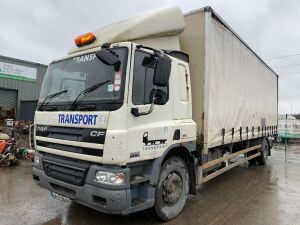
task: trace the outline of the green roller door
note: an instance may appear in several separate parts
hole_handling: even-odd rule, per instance
[[[18,92],[16,90],[0,89],[0,108],[5,109],[15,108],[16,110],[17,104],[17,98]]]

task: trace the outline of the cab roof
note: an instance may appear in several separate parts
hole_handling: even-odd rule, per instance
[[[113,43],[127,41],[131,41],[145,38],[178,35],[184,30],[185,26],[184,17],[182,12],[179,7],[166,7],[158,9],[144,12],[136,16],[129,18],[126,20],[109,25],[92,32],[95,35],[96,39],[93,43],[82,47],[78,47],[74,44],[72,48],[69,52],[69,54],[85,50],[92,48],[99,47],[105,43]]]

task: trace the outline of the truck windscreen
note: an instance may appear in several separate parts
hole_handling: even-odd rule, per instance
[[[124,94],[124,88],[128,49],[124,47],[110,49],[115,52],[121,62],[119,71],[115,71],[114,66],[106,65],[97,58],[95,53],[91,53],[78,56],[50,64],[43,82],[39,102],[40,105],[50,94],[67,90],[66,92],[56,97],[49,100],[38,109],[44,111],[48,109],[51,110],[69,110],[74,101],[82,91],[99,83],[104,81],[108,81],[103,85],[84,96],[78,104],[94,110],[113,110],[120,107],[122,105]]]

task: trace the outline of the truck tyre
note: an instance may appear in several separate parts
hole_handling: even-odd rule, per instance
[[[261,144],[262,146],[260,150],[261,154],[261,155],[257,157],[257,161],[259,165],[266,165],[268,158],[268,154],[269,148],[268,143],[266,139],[263,139],[262,143]]]
[[[154,208],[157,215],[162,221],[167,221],[177,216],[183,209],[186,203],[189,192],[189,174],[188,169],[185,162],[179,157],[171,157],[163,164],[160,173],[159,181],[156,187],[155,199],[155,203]]]
[[[253,158],[253,159],[248,160],[250,166],[251,165],[256,165],[257,161],[257,158]],[[249,153],[248,151],[247,156],[250,156],[256,153],[257,152],[252,151],[250,152]]]
[[[257,159],[255,158],[248,160],[250,166],[251,165],[256,165]],[[247,155],[250,156],[250,154]]]

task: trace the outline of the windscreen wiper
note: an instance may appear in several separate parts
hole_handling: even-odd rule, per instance
[[[50,100],[46,103],[48,104],[51,100],[52,99],[64,93],[67,93],[68,91],[69,90],[65,90],[58,92],[48,95],[41,104],[38,108],[39,111],[42,107],[42,106],[47,105],[45,104],[47,100]]]
[[[70,108],[70,110],[74,110],[77,106],[77,105],[84,99],[80,97],[84,97],[89,93],[97,89],[107,83],[111,81],[112,80],[106,80],[106,81],[96,84],[82,91],[73,102]]]

